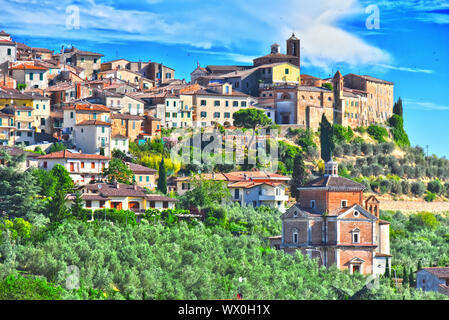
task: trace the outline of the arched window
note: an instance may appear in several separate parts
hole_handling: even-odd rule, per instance
[[[281,99],[284,100],[290,100],[290,95],[287,93],[285,93],[283,94]]]

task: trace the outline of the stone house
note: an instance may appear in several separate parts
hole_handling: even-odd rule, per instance
[[[160,63],[152,62],[150,62],[147,68],[146,72],[146,76],[150,79],[154,81],[158,84],[164,84],[170,81],[171,80],[175,79],[175,70]]]
[[[71,48],[63,50],[59,57],[62,63],[72,65],[84,69],[84,74],[88,79],[95,77],[101,68],[101,59],[104,55],[102,54],[88,51],[84,51],[80,50],[75,47],[71,47]]]
[[[449,267],[431,267],[427,268],[423,268],[417,271],[416,276],[416,288],[425,291],[433,291],[442,293],[449,296]]]
[[[112,120],[111,124],[112,124],[112,136],[121,135],[127,137],[131,142],[135,142],[142,131],[142,128],[145,128],[144,122],[146,117],[136,115],[113,113],[111,116]]]
[[[394,95],[394,83],[380,79],[365,75],[347,74],[349,75],[344,76],[344,86],[348,88],[359,90],[363,92],[367,95],[368,103],[368,118],[367,120],[369,124],[376,123],[381,123],[386,121],[393,115]]]
[[[307,254],[312,258],[318,258],[319,264],[328,267],[335,264],[340,270],[347,270],[351,273],[357,273],[377,275],[383,274],[390,265],[389,222],[379,219],[378,200],[372,197],[363,202],[363,194],[364,186],[345,178],[338,176],[338,164],[332,161],[325,163],[325,175],[299,188],[299,201],[282,215],[282,235],[271,239],[272,246],[289,253],[293,253],[298,250],[303,254]]]

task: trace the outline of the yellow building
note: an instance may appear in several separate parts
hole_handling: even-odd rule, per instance
[[[23,94],[19,91],[15,89],[13,89],[1,87],[0,90],[0,110],[6,107],[13,106],[13,105],[20,106],[25,106],[32,107],[33,105],[33,99],[32,97],[25,94]]]
[[[272,75],[271,82],[274,83],[295,83],[299,84],[300,82],[300,71],[298,67],[292,64],[288,63],[282,63],[278,64],[275,64],[270,67],[272,71]],[[262,74],[264,69],[263,67],[265,66],[261,66],[262,70]]]

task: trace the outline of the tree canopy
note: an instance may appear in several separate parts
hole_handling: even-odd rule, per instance
[[[26,215],[36,213],[40,208],[40,203],[34,200],[36,199],[39,189],[35,177],[28,171],[23,171],[20,167],[25,160],[25,154],[17,155],[12,156],[4,150],[0,150],[0,158],[3,159],[4,165],[0,165],[0,214],[6,214],[12,217],[25,217]]]
[[[262,110],[251,108],[246,109],[242,109],[238,111],[233,114],[234,124],[237,127],[241,127],[255,130],[258,127],[264,127],[273,124],[271,120]]]
[[[109,182],[116,181],[120,183],[127,184],[132,184],[134,175],[132,170],[119,158],[114,158],[109,162],[109,166],[103,170],[103,175],[107,178]]]

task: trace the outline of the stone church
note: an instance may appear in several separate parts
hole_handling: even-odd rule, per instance
[[[341,270],[348,270],[351,274],[356,273],[378,275],[383,274],[391,262],[389,235],[389,222],[381,220],[379,216],[379,201],[373,196],[364,201],[363,196],[364,186],[351,180],[338,176],[338,163],[330,161],[325,164],[325,175],[299,188],[299,201],[285,212],[282,216],[282,235],[270,238],[271,246],[291,254],[298,250],[303,254],[307,254],[312,258],[317,258],[320,265],[328,266],[335,265]]]

